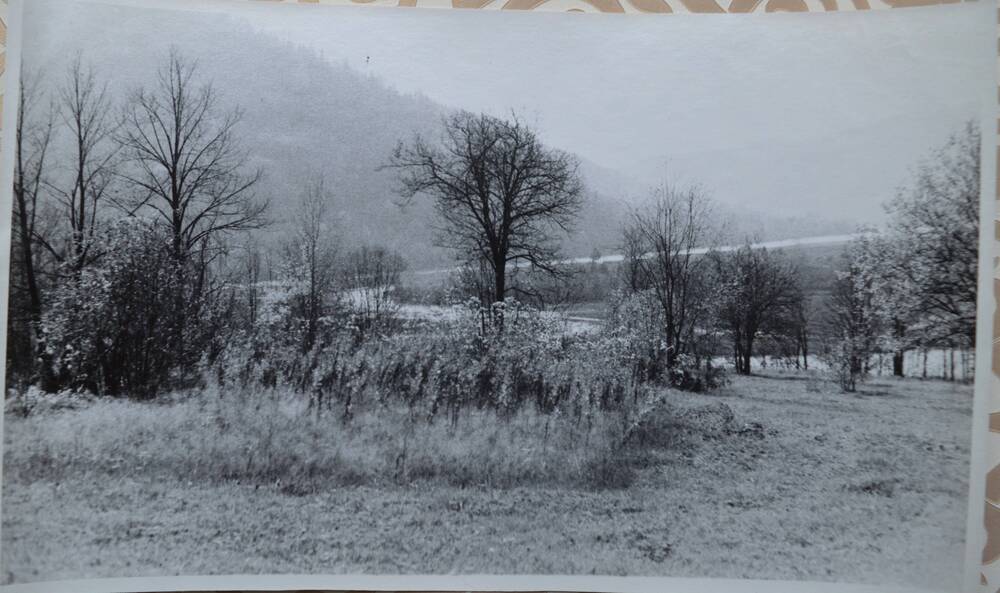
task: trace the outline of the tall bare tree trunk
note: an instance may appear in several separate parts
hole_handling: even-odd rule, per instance
[[[36,375],[43,389],[47,391],[54,390],[55,386],[51,361],[46,350],[41,326],[43,309],[41,289],[36,268],[37,254],[35,248],[37,237],[35,224],[46,163],[46,158],[52,135],[53,124],[51,113],[45,124],[35,128],[29,111],[36,97],[34,81],[22,81],[20,89],[15,143],[14,214],[17,245],[12,247],[20,252],[21,273],[24,278],[28,299],[28,317],[29,321],[28,338],[32,355],[30,371]]]

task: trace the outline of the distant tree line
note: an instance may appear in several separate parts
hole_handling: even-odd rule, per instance
[[[627,296],[653,307],[642,314],[656,318],[661,329],[649,338],[661,345],[662,355],[652,358],[655,372],[678,372],[679,363],[692,373],[708,374],[721,337],[729,343],[736,373],[749,374],[757,342],[777,343],[794,356],[795,365],[808,368],[810,353],[821,355],[844,389],[850,391],[872,370],[876,356],[886,354],[892,357],[893,375],[904,376],[905,352],[916,350],[953,349],[972,349],[975,341],[979,221],[980,134],[970,122],[918,166],[913,179],[885,206],[890,219],[884,229],[863,228],[840,261],[823,308],[810,307],[800,268],[783,254],[753,247],[749,240],[740,249],[718,249],[720,230],[712,215],[711,202],[700,190],[665,187],[655,190],[647,207],[637,210],[623,234],[622,286]],[[822,350],[810,344],[810,335],[818,333],[823,338]]]

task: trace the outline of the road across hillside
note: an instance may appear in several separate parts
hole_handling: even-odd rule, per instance
[[[786,239],[754,243],[750,245],[755,248],[779,249],[795,247],[829,246],[849,243],[860,236],[860,234],[842,234]],[[591,263],[617,263],[623,261],[624,257],[621,253],[597,257],[579,257],[562,260],[556,263],[570,265],[583,265]],[[705,254],[712,250],[722,252],[734,251],[744,246],[743,243],[718,247],[712,249],[705,247],[692,249],[689,253],[697,255]],[[415,275],[422,276],[451,273],[457,270],[457,268],[446,268],[442,269],[418,270],[411,272]],[[521,263],[518,267],[527,267],[531,264]],[[653,257],[652,252],[643,257]]]

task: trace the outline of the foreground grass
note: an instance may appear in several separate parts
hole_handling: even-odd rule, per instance
[[[11,445],[6,477],[17,482],[53,481],[85,476],[96,481],[128,477],[217,484],[230,483],[277,487],[283,494],[304,495],[327,489],[358,486],[387,487],[431,483],[462,487],[507,488],[522,485],[604,489],[626,487],[635,480],[634,465],[651,463],[650,447],[641,458],[639,448],[626,446],[626,431],[641,436],[651,431],[676,433],[675,414],[658,414],[655,428],[643,422],[629,431],[628,418],[616,413],[574,417],[523,412],[505,420],[488,411],[465,411],[452,422],[440,416],[430,423],[424,410],[390,406],[359,412],[346,422],[334,410],[316,414],[299,395],[261,391],[253,394],[200,394],[177,398],[171,403],[139,403],[119,399],[74,404],[72,410],[37,409],[21,421],[13,420],[11,430],[27,435]],[[718,419],[720,431],[732,424]]]
[[[192,421],[188,402],[99,410],[105,404],[6,420],[2,556],[5,582],[89,576],[309,572],[608,574],[822,579],[956,588],[961,574],[972,389],[938,382],[875,381],[860,395],[843,395],[811,379],[778,376],[739,378],[717,395],[672,394],[672,417],[706,418],[689,412],[729,405],[737,419],[729,431],[708,425],[673,427],[683,438],[615,448],[615,422],[587,432],[549,429],[548,449],[538,450],[539,418],[515,419],[517,438],[497,436],[483,418],[469,418],[459,433],[440,433],[411,447],[429,452],[423,470],[398,476],[388,454],[400,441],[372,426],[345,433],[334,423],[316,423],[318,435],[301,429],[275,448],[302,457],[312,439],[339,447],[332,456],[325,447],[316,460],[340,458],[333,466],[317,462],[311,481],[302,478],[306,462],[287,475],[245,470],[246,454],[229,479],[217,479],[180,461],[234,452],[219,436],[220,413],[208,406]],[[604,488],[591,483],[595,462],[613,453],[615,464],[635,471],[625,478],[612,476]],[[470,453],[498,460],[489,471],[445,472]],[[283,418],[280,402],[247,418]],[[113,451],[90,448],[92,442],[119,443]],[[560,440],[589,438],[586,448]],[[286,457],[261,468],[289,465]],[[356,467],[370,468],[358,475],[343,471]]]

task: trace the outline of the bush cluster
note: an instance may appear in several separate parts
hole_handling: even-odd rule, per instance
[[[486,309],[470,303],[452,306],[447,318],[433,322],[409,322],[398,333],[358,342],[345,335],[309,352],[297,353],[278,339],[237,340],[219,357],[214,376],[224,383],[233,381],[243,386],[290,387],[309,394],[315,404],[326,407],[338,405],[344,418],[350,418],[357,407],[401,402],[424,413],[429,421],[443,414],[455,421],[463,408],[493,411],[505,417],[527,408],[546,414],[560,411],[582,417],[600,410],[619,409],[636,403],[647,384],[644,358],[636,356],[632,342],[620,332],[570,336],[559,317],[509,300]]]

